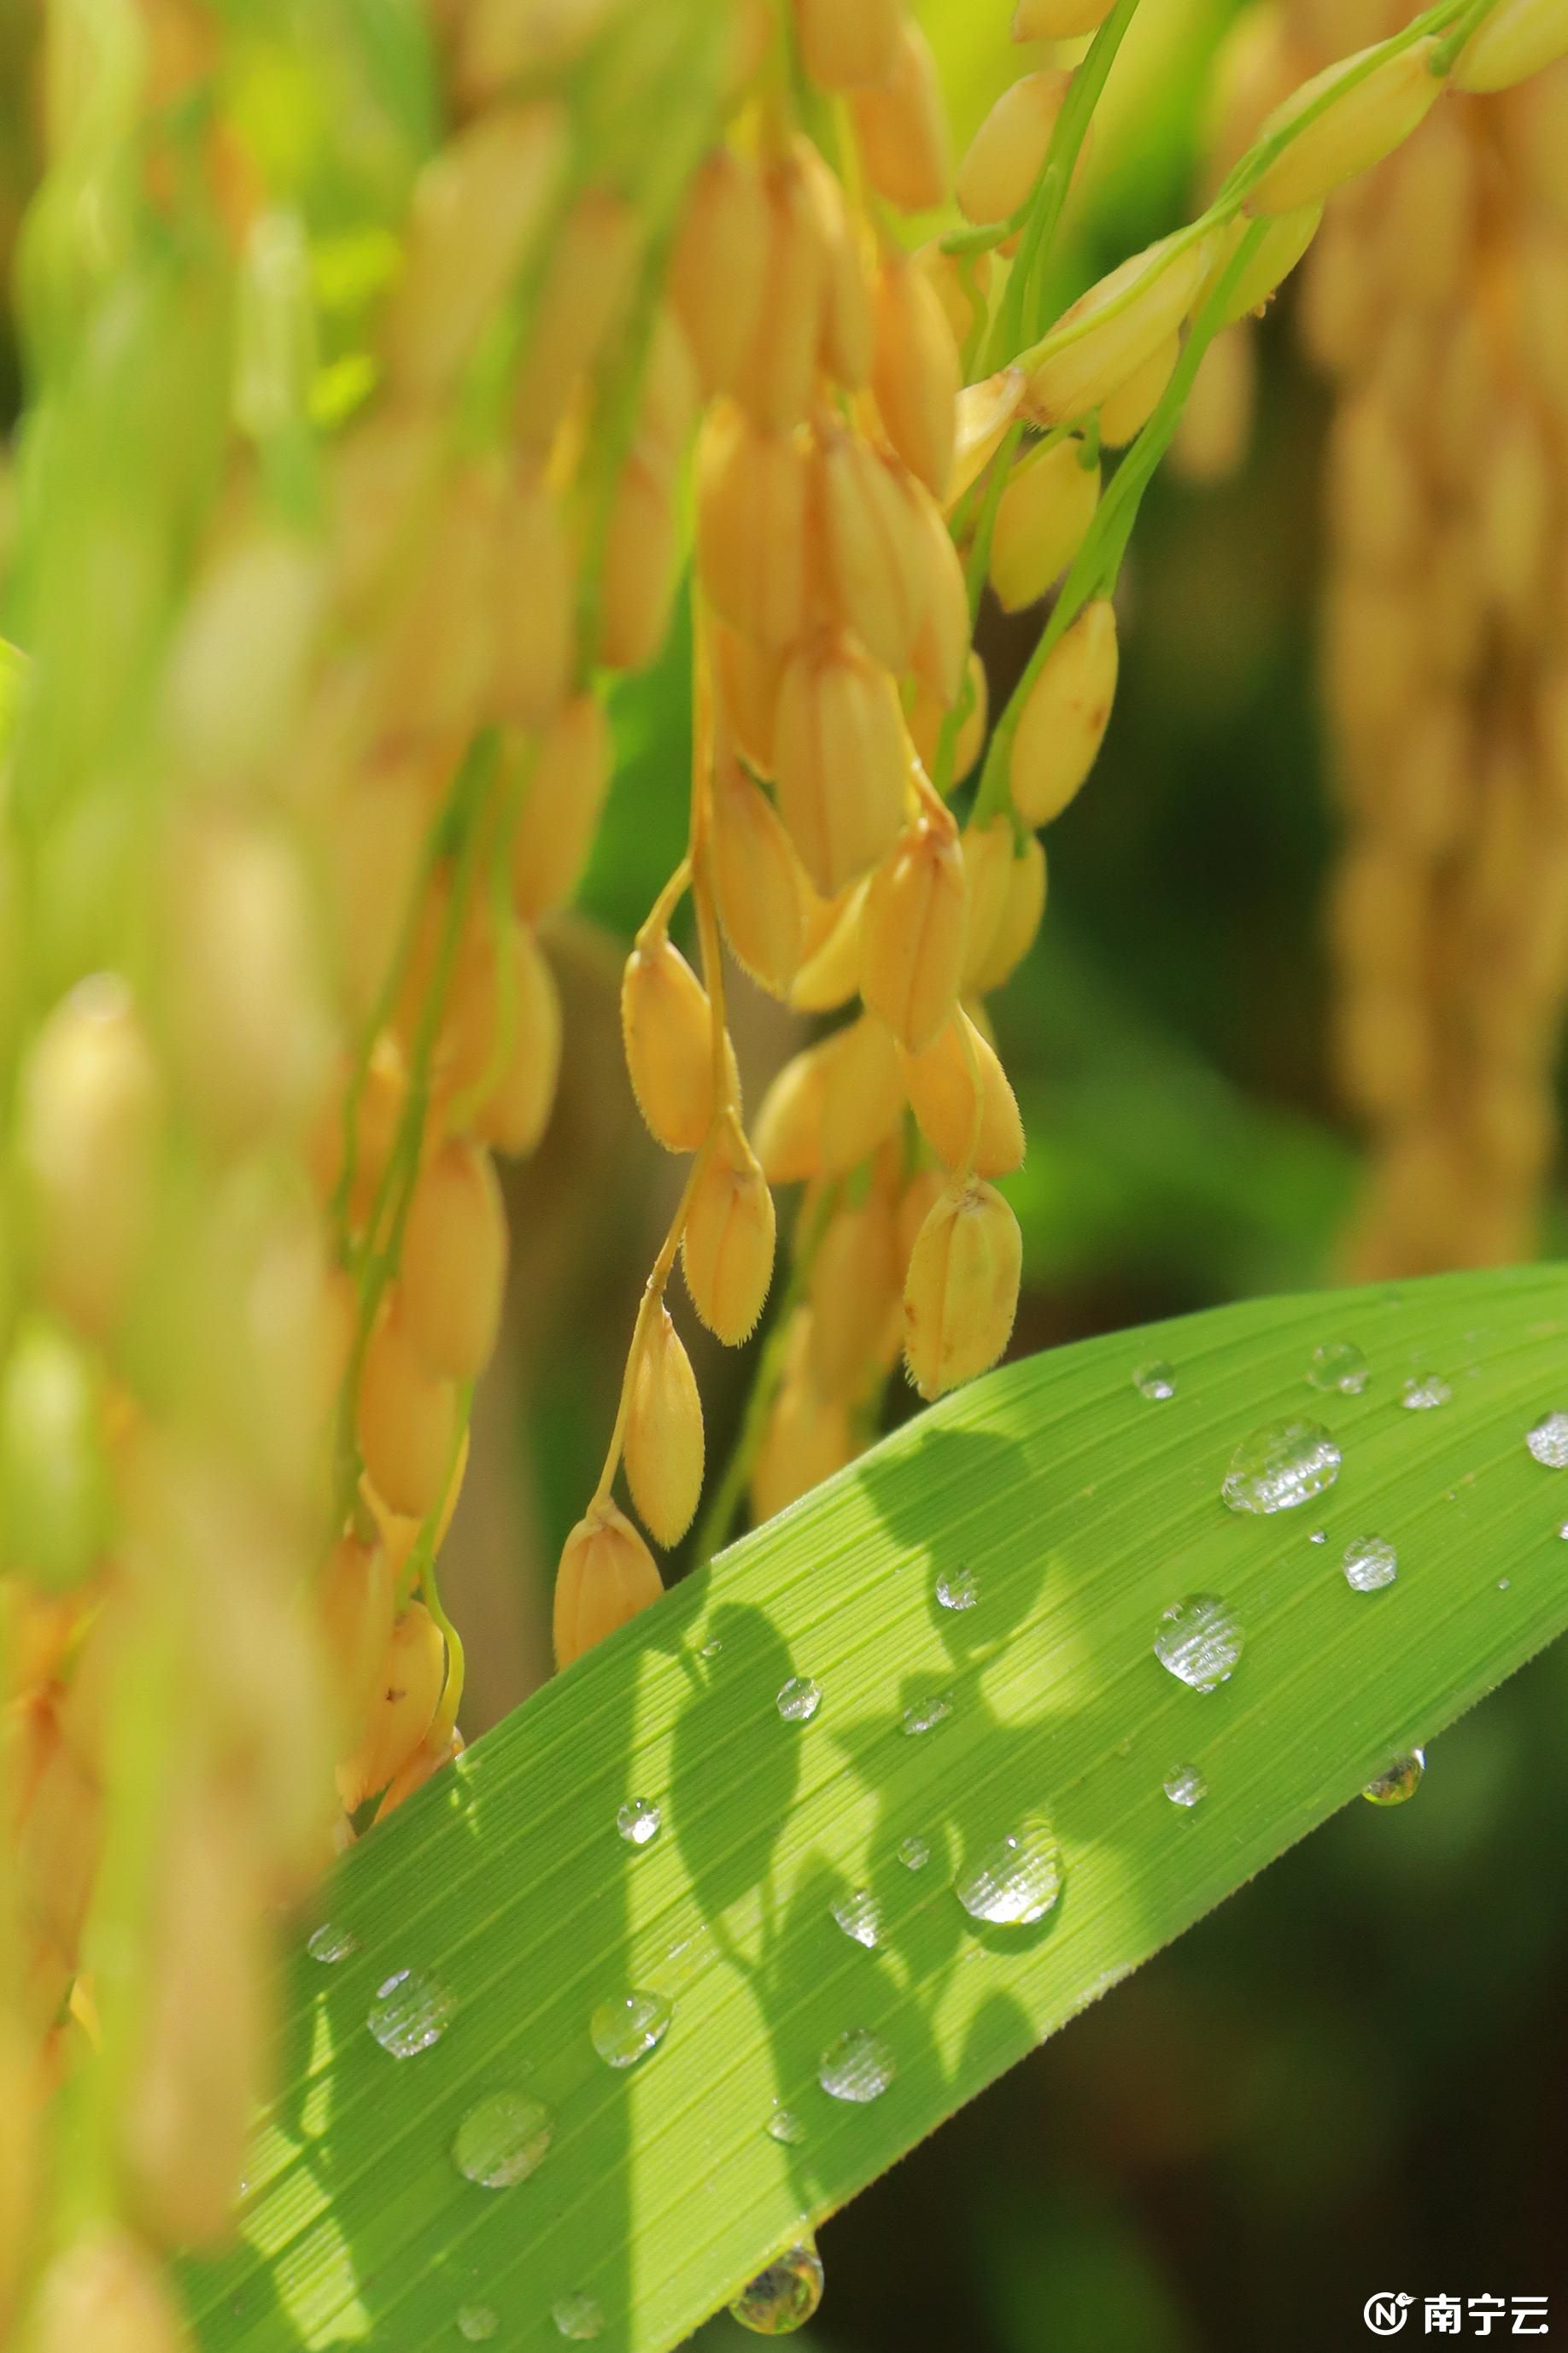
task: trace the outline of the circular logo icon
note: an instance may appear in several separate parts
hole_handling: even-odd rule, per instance
[[[1377,2292],[1368,2298],[1363,2307],[1363,2319],[1368,2329],[1379,2336],[1393,2336],[1404,2328],[1413,2298],[1406,2293]]]

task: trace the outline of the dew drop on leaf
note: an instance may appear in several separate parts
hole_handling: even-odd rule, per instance
[[[596,2052],[612,2069],[628,2068],[657,2047],[666,2035],[675,2010],[669,1998],[655,1992],[634,1991],[598,2004],[590,2020],[590,2036]]]
[[[306,1949],[310,1957],[322,1965],[337,1965],[359,1949],[358,1939],[348,1930],[330,1922],[325,1922],[317,1927],[309,1937]]]
[[[964,1863],[953,1889],[963,1909],[974,1919],[992,1926],[1027,1926],[1038,1921],[1058,1904],[1063,1877],[1059,1846],[1053,1827],[1044,1816],[1032,1816]]]
[[[1367,1800],[1378,1806],[1392,1806],[1405,1803],[1415,1793],[1424,1777],[1426,1763],[1424,1749],[1418,1748],[1395,1759],[1388,1768],[1367,1785],[1362,1793]]]
[[[951,1694],[932,1694],[913,1703],[903,1711],[902,1726],[905,1736],[915,1736],[927,1733],[947,1719],[952,1715],[952,1704]]]
[[[897,2065],[889,2044],[868,2028],[847,2030],[824,2051],[819,2061],[818,2080],[822,2089],[837,2100],[865,2105],[881,2095],[894,2079]]]
[[[377,2042],[396,2059],[412,2056],[429,2048],[444,2035],[456,2005],[447,1988],[424,1970],[407,1969],[395,1972],[380,1985],[366,2019],[367,2028]]]
[[[1154,1654],[1163,1667],[1191,1688],[1207,1694],[1230,1678],[1241,1653],[1245,1638],[1225,1602],[1215,1595],[1198,1594],[1172,1604],[1164,1611],[1153,1642]]]
[[[1405,1409],[1414,1410],[1430,1410],[1438,1409],[1450,1401],[1452,1393],[1449,1384],[1438,1375],[1429,1374],[1407,1377],[1403,1385],[1401,1402]]]
[[[1326,1530],[1320,1528],[1312,1532],[1310,1536],[1309,1541],[1314,1545],[1320,1546],[1326,1543]]]
[[[729,2307],[731,2316],[746,2329],[763,2336],[794,2333],[813,2316],[821,2302],[824,2284],[823,2268],[815,2246],[808,2242],[787,2248],[750,2282]]]
[[[1323,1390],[1358,1396],[1365,1389],[1369,1377],[1369,1368],[1363,1353],[1354,1343],[1345,1340],[1321,1344],[1312,1350],[1307,1377],[1313,1387]]]
[[[466,2342],[475,2343],[488,2342],[496,2336],[500,2325],[498,2316],[490,2307],[483,2306],[459,2307],[457,2316],[457,2327],[459,2334]]]
[[[1191,1809],[1198,1805],[1207,1794],[1207,1783],[1200,1769],[1193,1764],[1183,1764],[1174,1767],[1166,1775],[1163,1785],[1165,1796],[1173,1804],[1184,1809]]]
[[[497,2190],[522,2181],[537,2169],[549,2150],[554,2124],[549,2110],[533,2097],[514,2090],[500,2090],[480,2101],[463,2116],[452,2145],[452,2159],[458,2171],[479,2187]]]
[[[956,1612],[967,1611],[974,1606],[978,1599],[978,1582],[974,1571],[968,1564],[961,1563],[953,1569],[939,1577],[936,1588],[938,1601],[943,1609]]]
[[[921,1836],[910,1834],[900,1841],[898,1851],[899,1861],[909,1870],[914,1872],[921,1870],[929,1862],[931,1851],[928,1841]]]
[[[620,1836],[630,1844],[640,1847],[648,1843],[658,1834],[662,1819],[660,1809],[638,1797],[622,1805],[617,1813],[616,1825]]]
[[[835,1900],[831,1907],[833,1918],[845,1935],[868,1949],[875,1949],[879,1942],[881,1925],[879,1908],[870,1890],[862,1887]]]
[[[806,1722],[815,1716],[821,1704],[822,1694],[821,1687],[814,1678],[795,1676],[787,1681],[778,1693],[776,1704],[779,1715],[788,1722]]]
[[[592,2341],[602,2333],[605,2324],[603,2310],[595,2298],[584,2292],[579,2291],[557,2298],[552,2306],[552,2317],[558,2333],[564,2338],[574,2341]]]
[[[1346,1582],[1356,1591],[1365,1593],[1381,1589],[1394,1581],[1397,1572],[1397,1554],[1395,1546],[1385,1539],[1373,1535],[1363,1535],[1352,1541],[1345,1548],[1342,1563]]]
[[[1558,1410],[1546,1415],[1531,1429],[1526,1441],[1531,1456],[1544,1466],[1554,1470],[1568,1467],[1568,1412]]]
[[[795,2112],[775,2101],[766,2122],[765,2130],[773,2140],[786,2146],[798,2146],[806,2139],[806,2127],[803,2119]]]
[[[1165,1401],[1174,1397],[1176,1385],[1173,1368],[1167,1361],[1161,1359],[1142,1364],[1133,1370],[1132,1379],[1134,1387],[1144,1398],[1152,1401]]]
[[[1264,1515],[1297,1507],[1325,1491],[1338,1478],[1342,1458],[1340,1447],[1326,1429],[1313,1421],[1296,1419],[1265,1425],[1248,1434],[1236,1449],[1222,1486],[1223,1500],[1234,1512]]]

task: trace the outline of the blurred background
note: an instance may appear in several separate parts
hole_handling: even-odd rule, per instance
[[[1559,1645],[1438,1744],[1415,1801],[1393,1811],[1357,1804],[994,2088],[823,2232],[828,2293],[812,2340],[838,2353],[1286,2353],[1366,2342],[1360,2309],[1371,2291],[1553,2295],[1553,2334],[1568,2332],[1568,1651]],[[1329,549],[1323,490],[1335,393],[1303,351],[1296,290],[1257,335],[1257,426],[1239,470],[1219,483],[1162,478],[1147,502],[1122,589],[1123,677],[1109,739],[1089,786],[1049,834],[1050,899],[1042,937],[993,1008],[1030,1141],[1027,1167],[1007,1186],[1026,1236],[1017,1354],[1261,1292],[1310,1288],[1342,1274],[1366,1175],[1366,1143],[1337,1071],[1335,986],[1326,916],[1348,802],[1319,678]],[[514,1258],[509,1338],[479,1395],[474,1455],[444,1582],[470,1660],[464,1726],[471,1738],[524,1697],[548,1670],[548,1593],[557,1551],[597,1476],[636,1301],[680,1176],[637,1120],[620,1057],[616,990],[625,944],[684,846],[689,648],[678,636],[660,666],[617,694],[618,780],[579,910],[552,938],[571,1039],[557,1114],[540,1156],[510,1173]],[[1184,216],[1204,176],[1205,90],[1232,0],[1148,0],[1117,69],[1060,261],[1063,299]],[[952,101],[957,148],[1019,67],[1002,0],[931,0],[923,11]],[[750,1101],[807,1028],[736,976],[736,1039]],[[758,1345],[731,1356],[692,1344],[715,1464],[732,1440]],[[24,120],[0,105],[0,247],[6,242],[33,171]],[[983,637],[995,709],[1026,657],[1039,618],[987,613]],[[1539,1247],[1563,1247],[1562,1152],[1546,1141]],[[25,14],[0,4],[0,89]],[[15,408],[16,355],[0,350],[0,402]],[[742,2341],[724,2317],[701,2333],[707,2349]]]

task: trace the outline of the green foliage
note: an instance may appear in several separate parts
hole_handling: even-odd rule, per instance
[[[845,2200],[973,2094],[1346,1801],[1396,1754],[1432,1736],[1568,1623],[1558,1535],[1568,1487],[1530,1456],[1525,1432],[1561,1394],[1568,1280],[1548,1268],[1245,1304],[1065,1349],[1006,1368],[923,1415],[544,1691],[351,1857],[326,1902],[358,1948],[336,1966],[295,1963],[281,2085],[257,2147],[237,2255],[190,2281],[208,2353],[279,2353],[360,2338],[412,2352],[452,2342],[460,2306],[495,2308],[510,2343],[552,2343],[552,2302],[586,2289],[605,2308],[604,2346],[637,2353],[673,2345],[778,2248]],[[1235,1443],[1258,1423],[1306,1413],[1327,1423],[1344,1451],[1338,1483],[1306,1507],[1263,1519],[1227,1513],[1218,1489]],[[1065,1893],[1034,1928],[976,1927],[952,1893],[961,1864],[1033,1813],[1059,1835]],[[459,2177],[448,2151],[474,2103],[510,2086],[552,2110],[554,2143],[534,2178],[489,2193]],[[1223,1596],[1247,1637],[1233,1679],[1200,1694],[1163,1672],[1150,1647],[1167,1604],[1203,1590]],[[431,2049],[395,2061],[364,2031],[378,1984],[403,1968],[428,1970],[452,1995],[451,2024]],[[595,2005],[637,1988],[674,2000],[667,2042],[627,2074],[603,2066],[587,2034]],[[856,2027],[886,2037],[898,2075],[868,2106],[832,2101],[816,2081],[823,2049]],[[1321,1394],[1306,1378],[1314,1345],[1348,1337],[1365,1350],[1372,1376],[1362,1395]],[[1370,1531],[1398,1545],[1398,1581],[1375,1595],[1352,1592],[1339,1566],[1347,1542]],[[863,1886],[881,1906],[881,1943],[867,1951],[834,1925],[833,1901]],[[616,1808],[637,1795],[664,1809],[659,1838],[637,1851],[616,1836]],[[781,1721],[774,1694],[798,1672],[823,1686],[813,1722]],[[1166,1773],[1194,1763],[1210,1794],[1189,1814],[1162,1794]],[[973,1609],[942,1609],[934,1580],[964,1561],[976,1574]],[[1403,1407],[1411,1372],[1444,1375],[1453,1397],[1435,1411]],[[1152,1356],[1174,1365],[1175,1397],[1148,1401],[1131,1377]],[[802,2116],[805,2137],[784,2146],[764,2130],[775,2099]],[[951,1715],[912,1737],[903,1711],[942,1694]],[[896,1852],[910,1833],[930,1841],[931,1861],[911,1874]]]

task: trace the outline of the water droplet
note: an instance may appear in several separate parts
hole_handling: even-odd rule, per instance
[[[1568,1412],[1558,1410],[1545,1416],[1531,1429],[1526,1442],[1532,1457],[1547,1468],[1557,1469],[1568,1467]]]
[[[1505,1576],[1498,1580],[1498,1590],[1506,1591],[1510,1589],[1511,1580]]]
[[[847,2030],[823,2052],[819,2062],[818,2081],[823,2090],[839,2101],[865,2105],[879,2097],[895,2077],[897,2064],[888,2044],[868,2028]]]
[[[1436,1409],[1450,1401],[1452,1392],[1449,1383],[1433,1373],[1420,1376],[1410,1376],[1404,1381],[1401,1402],[1405,1409],[1414,1410]]]
[[[961,1612],[973,1609],[978,1599],[978,1582],[973,1569],[968,1564],[960,1564],[952,1570],[939,1577],[936,1588],[937,1598],[942,1607],[951,1611]]]
[[[1375,1778],[1363,1791],[1363,1798],[1375,1805],[1391,1806],[1405,1802],[1415,1794],[1424,1776],[1426,1764],[1424,1749],[1418,1748],[1395,1759],[1386,1771]]]
[[[1201,1770],[1195,1765],[1184,1764],[1173,1767],[1166,1776],[1163,1784],[1165,1796],[1174,1805],[1187,1809],[1195,1808],[1207,1794],[1207,1783]]]
[[[487,2306],[459,2307],[457,2316],[457,2325],[459,2335],[467,2341],[472,2343],[487,2342],[496,2336],[500,2325],[497,2314]]]
[[[1347,1395],[1360,1395],[1368,1384],[1369,1369],[1364,1355],[1355,1344],[1348,1341],[1322,1343],[1313,1349],[1307,1377],[1313,1387],[1324,1390],[1335,1390]]]
[[[1333,1484],[1343,1459],[1338,1444],[1323,1426],[1303,1419],[1268,1424],[1251,1432],[1236,1450],[1222,1486],[1223,1500],[1234,1512],[1264,1514],[1297,1507]]]
[[[1314,1545],[1321,1546],[1326,1543],[1326,1530],[1320,1528],[1310,1533],[1309,1541]]]
[[[395,2058],[415,2055],[435,2044],[446,2031],[456,2004],[448,1989],[424,1970],[407,1969],[394,1973],[381,1984],[367,2017],[367,2028],[377,2042]]]
[[[815,2246],[806,2242],[788,2248],[752,2280],[729,2307],[731,2316],[742,2326],[756,2334],[772,2335],[793,2333],[812,2317],[822,2300],[824,2272]]]
[[[833,1917],[842,1931],[853,1940],[868,1949],[875,1949],[879,1941],[881,1924],[879,1908],[869,1889],[861,1887],[836,1900],[831,1906]]]
[[[1346,1546],[1343,1556],[1343,1571],[1348,1584],[1358,1592],[1370,1592],[1380,1589],[1394,1581],[1397,1572],[1397,1553],[1394,1544],[1376,1536],[1365,1535],[1353,1540]]]
[[[721,1654],[722,1648],[721,1639],[714,1638],[700,1646],[700,1654],[702,1658],[711,1659]]]
[[[1167,1361],[1161,1359],[1148,1362],[1138,1366],[1132,1374],[1133,1385],[1143,1398],[1152,1401],[1163,1401],[1174,1397],[1176,1384],[1173,1368]]]
[[[804,2120],[793,2111],[775,2101],[765,2126],[769,2137],[783,2145],[800,2146],[806,2138],[806,2126]]]
[[[550,2147],[554,2122],[548,2109],[536,2099],[515,2090],[500,2090],[487,2096],[468,2112],[459,2124],[452,2147],[452,2159],[459,2172],[480,2187],[492,2189],[507,2188],[528,2178],[542,2163]]]
[[[557,2330],[563,2337],[574,2341],[590,2341],[602,2334],[605,2324],[604,2313],[597,2300],[584,2291],[579,2291],[558,2297],[552,2306],[552,2316]]]
[[[620,1837],[637,1848],[647,1844],[658,1835],[662,1820],[660,1809],[638,1797],[622,1805],[617,1813],[616,1825]]]
[[[930,1860],[931,1850],[928,1841],[921,1836],[912,1834],[901,1840],[898,1851],[899,1861],[909,1870],[914,1872],[924,1868]]]
[[[318,1926],[309,1937],[306,1949],[310,1957],[323,1965],[334,1965],[342,1962],[359,1949],[359,1941],[350,1931],[327,1921]]]
[[[787,1681],[778,1693],[776,1704],[781,1716],[790,1722],[806,1722],[815,1716],[821,1704],[822,1695],[821,1687],[815,1679],[796,1676]]]
[[[1193,1595],[1165,1609],[1153,1644],[1154,1655],[1167,1670],[1194,1690],[1209,1693],[1231,1676],[1243,1649],[1244,1635],[1223,1600],[1214,1595]]]
[[[637,1991],[604,2001],[595,2010],[590,2021],[590,2035],[596,2052],[611,2068],[627,2068],[656,2048],[665,2036],[673,2017],[673,2002],[662,1994]]]
[[[1060,1894],[1063,1875],[1059,1847],[1053,1828],[1043,1816],[1030,1817],[969,1862],[955,1883],[955,1892],[965,1911],[975,1919],[994,1926],[1023,1926],[1036,1923],[1056,1905]]]
[[[952,1715],[952,1702],[950,1694],[935,1694],[927,1696],[912,1704],[904,1710],[902,1720],[903,1730],[906,1736],[914,1736],[927,1733]]]

